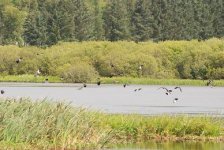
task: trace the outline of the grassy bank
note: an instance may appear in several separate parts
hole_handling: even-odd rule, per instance
[[[110,78],[102,77],[101,80],[103,84],[125,84],[123,83],[129,84],[133,84],[152,85],[178,85],[205,86],[207,82],[205,79],[205,81],[201,80],[181,79],[159,79],[143,78],[123,77],[116,77]],[[59,77],[55,76],[42,76],[34,77],[34,75],[8,75],[4,76],[0,76],[0,82],[24,82],[41,83],[45,82],[46,77],[50,83],[57,83],[68,82],[63,80]],[[214,80],[214,86],[224,86],[224,80]],[[87,83],[95,83],[96,81],[97,80],[93,80],[89,82]]]
[[[65,103],[51,102],[46,100],[38,101],[32,101],[28,99],[5,99],[1,98],[0,103],[0,149],[8,148],[25,149],[48,149],[52,148],[83,149],[95,149],[114,145],[122,143],[133,143],[141,141],[142,142],[152,140],[173,140],[210,140],[217,141],[224,140],[224,120],[221,118],[214,118],[202,116],[198,117],[180,116],[149,116],[151,117],[136,115],[110,115],[91,111],[81,108],[77,108]]]

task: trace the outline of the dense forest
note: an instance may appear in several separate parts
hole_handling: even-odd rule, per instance
[[[224,0],[0,0],[0,45],[14,44],[22,46],[26,45],[45,46],[53,45],[61,41],[97,41],[101,40],[112,41],[117,41],[121,40],[138,42],[143,41],[187,40],[196,39],[202,40],[211,38],[212,37],[224,37]]]

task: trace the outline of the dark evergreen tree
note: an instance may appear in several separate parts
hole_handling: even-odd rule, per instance
[[[135,9],[133,13],[131,22],[132,24],[132,35],[134,40],[138,42],[139,41],[144,41],[148,40],[152,37],[153,29],[153,21],[151,12],[150,7],[151,4],[149,0],[137,0],[136,4],[135,5]]]
[[[109,41],[126,40],[130,38],[130,30],[128,27],[128,18],[126,6],[124,4],[122,0],[109,0],[105,9],[103,17],[104,21],[104,26],[106,39],[111,40]]]
[[[97,0],[93,0],[94,14],[94,24],[93,35],[93,39],[98,40],[102,40],[103,38],[103,31],[104,33],[103,26],[102,13],[101,9],[99,5],[99,1]]]

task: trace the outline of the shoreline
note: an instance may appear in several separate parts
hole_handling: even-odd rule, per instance
[[[108,85],[130,84],[133,85],[150,85],[154,86],[158,85],[171,86],[206,86],[206,81],[208,80],[201,80],[181,79],[159,79],[143,78],[123,77],[115,77],[113,78],[101,77],[101,84]],[[66,82],[60,79],[59,77],[55,76],[38,76],[37,78],[32,75],[8,75],[6,76],[0,76],[0,83],[43,83],[47,84],[48,83],[61,84],[81,84],[83,83],[78,83]],[[224,80],[214,80],[214,86],[220,87],[224,87]],[[87,82],[87,84],[95,84],[96,82],[94,79],[93,81]],[[45,83],[45,79],[48,78],[48,81],[49,82]]]

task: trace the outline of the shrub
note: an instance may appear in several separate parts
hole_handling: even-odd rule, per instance
[[[66,68],[62,74],[62,78],[63,77],[65,81],[70,82],[76,83],[87,82],[92,80],[96,78],[98,74],[94,68],[94,67],[84,62],[80,62],[72,65],[67,69]]]

